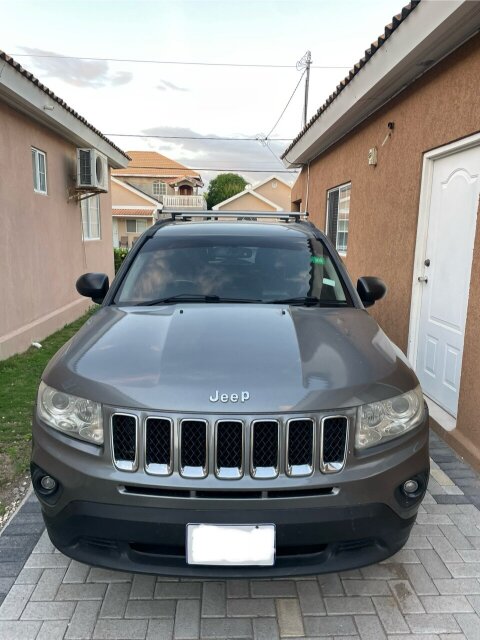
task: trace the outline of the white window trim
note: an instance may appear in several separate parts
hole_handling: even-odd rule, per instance
[[[37,148],[32,146],[30,150],[34,153],[35,161],[35,175],[33,176],[33,180],[34,192],[41,195],[48,195],[47,169],[47,156],[45,152]],[[45,186],[45,190],[37,189],[35,184],[40,184],[40,175],[39,158],[40,154],[44,159],[44,164]]]
[[[345,187],[350,186],[351,190],[351,181],[346,183],[341,184],[327,190],[326,207],[326,216],[325,233],[328,238],[329,216],[329,206],[328,208],[329,195],[331,192],[338,191]],[[346,257],[348,251],[344,250],[337,250],[338,230],[338,213],[337,215],[337,236],[334,242],[330,239],[341,257]],[[350,215],[350,208],[349,210],[349,217]]]
[[[152,191],[153,195],[157,196],[166,195],[167,191],[167,187],[166,183],[160,180],[155,180],[153,183],[152,187]],[[158,192],[157,194],[154,187],[158,187]]]
[[[140,234],[144,232],[148,227],[148,220],[145,218],[127,218],[125,227],[126,229],[126,233],[134,234]],[[134,231],[128,231],[128,227],[127,223],[133,221],[135,222],[136,230]],[[138,229],[138,221],[142,221],[146,223],[145,229]]]
[[[100,198],[98,194],[80,201],[81,216],[82,232],[82,238],[84,242],[96,242],[101,241],[101,221]],[[82,203],[84,203],[87,208],[88,221],[90,227],[90,220],[89,213],[90,215],[89,207],[89,203],[94,197],[98,203],[98,236],[94,237],[86,237],[84,233]]]

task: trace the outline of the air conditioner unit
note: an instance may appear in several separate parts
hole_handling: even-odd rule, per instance
[[[95,149],[87,148],[77,148],[77,175],[76,186],[78,190],[82,190],[104,192],[108,192],[108,187],[109,177],[107,157]]]

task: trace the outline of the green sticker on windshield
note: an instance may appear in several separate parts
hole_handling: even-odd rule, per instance
[[[313,256],[310,258],[310,262],[313,264],[319,264],[324,265],[325,263],[325,258],[322,256]]]

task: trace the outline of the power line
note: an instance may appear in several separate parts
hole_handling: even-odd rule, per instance
[[[279,117],[270,131],[266,136],[266,139],[269,139],[270,136],[275,129],[282,118],[295,94],[306,72],[306,68],[300,77],[300,78],[293,92],[292,93]]]
[[[153,135],[145,134],[132,134],[110,133],[105,133],[106,136],[115,137],[127,137],[150,138],[167,139],[190,140],[201,140],[224,141],[263,141],[263,136],[251,137],[228,137],[206,136],[179,136],[167,135],[151,134]],[[274,138],[270,141],[288,142],[294,139],[292,138]]]
[[[35,58],[46,58],[72,60],[87,61],[95,61],[133,63],[152,64],[177,65],[203,66],[224,67],[267,68],[277,68],[281,69],[296,68],[296,65],[267,64],[268,63],[234,63],[212,62],[188,61],[157,60],[149,59],[130,59],[108,58],[92,57],[70,56],[51,54],[26,54],[14,53],[9,55],[14,58],[28,57]],[[312,65],[311,68],[320,69],[350,69],[352,65],[346,66],[324,65]]]
[[[296,174],[298,171],[283,169],[278,169],[274,168],[270,169],[242,168],[224,168],[202,167],[188,167],[188,170],[195,171],[222,171],[233,172],[231,171],[246,172],[287,173]],[[127,171],[131,170],[133,172],[139,169],[145,169],[162,171],[167,170],[178,170],[181,168],[177,166],[164,166],[160,167],[144,166],[135,166],[122,168],[118,171]],[[127,174],[118,174],[114,173],[111,175],[123,175],[127,178]],[[193,176],[184,176],[187,177],[195,177]],[[170,176],[162,176],[166,178]]]

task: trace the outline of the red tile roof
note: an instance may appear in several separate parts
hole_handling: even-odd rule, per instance
[[[143,217],[152,218],[155,207],[150,210],[144,209],[128,209],[118,208],[112,207],[112,217],[122,217],[126,218]]]
[[[112,175],[117,176],[139,175],[157,177],[190,177],[201,180],[200,175],[196,172],[173,160],[157,152],[149,151],[129,151],[127,152],[131,159],[127,167],[119,169],[112,170]]]

